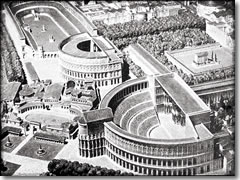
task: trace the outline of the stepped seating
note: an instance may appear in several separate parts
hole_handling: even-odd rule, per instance
[[[150,129],[154,126],[158,124],[159,122],[157,118],[157,116],[154,116],[150,118],[145,120],[146,121],[142,121],[144,122],[140,124],[137,130],[137,135],[147,137],[148,130]]]
[[[143,136],[147,137],[147,134],[150,128],[151,128],[159,123],[156,112],[153,105],[150,94],[148,91],[141,91],[143,92],[133,94],[122,101],[117,108],[114,115],[114,123],[118,125],[124,130],[129,132],[132,134]]]
[[[120,121],[123,115],[124,114],[130,109],[138,104],[143,103],[143,102],[151,100],[151,99],[150,95],[148,91],[144,91],[144,92],[134,94],[134,95],[128,97],[121,102],[117,108],[115,112],[115,114],[114,123],[120,125]]]
[[[150,101],[146,101],[148,102],[145,102],[141,104],[139,104],[134,107],[125,113],[122,117],[120,121],[120,127],[121,127],[125,130],[129,129],[128,128],[129,121],[136,115],[141,112],[145,110],[147,108],[153,106],[152,102]]]
[[[155,116],[156,114],[156,113],[153,108],[149,109],[150,108],[143,110],[142,111],[142,112],[132,118],[129,123],[128,132],[132,133],[133,134],[137,135],[138,126],[142,124],[145,120],[148,121],[147,119],[150,117]]]

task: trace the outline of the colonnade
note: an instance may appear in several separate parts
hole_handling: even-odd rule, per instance
[[[171,98],[162,88],[163,87],[157,87],[155,88],[156,94],[156,100],[157,110],[158,112],[162,112],[166,114],[172,113],[172,118],[175,124],[181,124],[183,127],[185,124],[186,118],[184,113],[181,110],[175,103]]]
[[[69,64],[68,62],[62,61],[61,64],[61,70],[63,78],[67,80],[74,80],[78,83],[81,84],[85,79],[89,77],[93,78],[96,82],[98,86],[107,86],[122,83],[122,72],[120,64],[116,64],[100,65],[102,64],[96,65],[79,65]],[[72,69],[76,69],[77,70],[72,70]]]
[[[87,157],[96,157],[105,154],[105,141],[104,136],[101,132],[100,134],[92,135],[79,135],[79,152],[80,156]]]
[[[46,138],[42,136],[43,137],[39,136],[34,136],[34,138],[39,140],[51,142],[62,144],[66,143],[65,142],[65,140],[59,140],[61,139],[57,140],[51,139],[50,138]]]
[[[20,114],[31,110],[40,109],[44,109],[45,107],[43,103],[42,105],[38,105],[28,106],[23,108],[19,108],[18,113],[20,113]]]
[[[228,91],[227,91],[215,93],[203,95],[200,95],[200,98],[208,105],[210,105],[210,103],[214,103],[215,104],[219,103],[222,97],[229,99],[233,97],[234,95],[234,91],[232,90]]]
[[[116,102],[117,102],[121,99],[122,99],[126,96],[127,96],[132,93],[140,90],[148,88],[149,85],[147,81],[142,82],[137,84],[130,85],[124,88],[114,95],[111,99],[111,101],[110,101],[108,106],[111,107],[113,112],[115,112],[115,106],[117,105]]]
[[[122,82],[122,78],[120,77],[116,78],[112,78],[104,79],[94,79],[94,80],[99,87],[102,86],[107,86],[111,85],[120,84]],[[85,80],[85,78],[76,78],[72,77],[69,75],[64,74],[62,75],[64,79],[68,81],[70,80],[74,80],[77,84],[78,85],[82,84]],[[91,76],[85,76],[86,78],[90,77],[94,77],[90,75]]]
[[[105,139],[112,144],[113,144],[118,147],[137,154],[142,154],[150,156],[154,156],[159,157],[159,156],[170,157],[179,157],[183,158],[185,156],[193,156],[201,154],[213,152],[214,148],[212,138],[207,141],[196,143],[191,143],[187,144],[183,143],[180,143],[181,141],[177,144],[164,145],[164,143],[160,145],[148,144],[147,140],[146,143],[142,143],[135,141],[131,140],[130,136],[129,139],[123,138],[119,134],[119,132],[114,133],[115,129],[114,130],[109,128],[105,126]]]
[[[185,160],[173,160],[169,161],[165,160],[159,160],[150,158],[146,158],[132,154],[129,154],[129,153],[118,149],[113,146],[106,143],[106,153],[108,157],[121,166],[128,169],[141,174],[150,175],[181,175],[194,175],[198,172],[198,168],[196,164],[196,159],[193,163],[191,162],[192,167],[188,167]],[[210,166],[209,164],[206,165],[208,168],[210,172]]]
[[[74,71],[67,69],[63,67],[62,68],[62,72],[63,72],[67,75],[68,75],[72,77],[84,79],[84,78],[91,77],[95,79],[101,79],[112,78],[121,76],[121,70],[118,70],[106,72],[84,72]]]
[[[170,159],[153,157],[149,157],[138,155],[134,153],[129,152],[119,148],[106,141],[106,154],[115,162],[123,167],[134,171],[140,173],[147,175],[189,175],[202,174],[210,171],[214,168],[213,166],[214,162],[212,153],[210,153],[200,157],[175,159],[177,158]]]
[[[214,153],[214,145],[212,139],[197,143],[191,143],[187,144],[183,143],[175,144],[171,144],[167,145],[163,143],[164,144],[158,145],[153,143],[149,144],[146,140],[146,144],[135,141],[136,142],[131,141],[131,136],[129,140],[125,138],[127,137],[122,138],[120,132],[113,133],[114,130],[108,127],[110,126],[105,126],[105,136],[106,154],[113,160],[117,163],[124,167],[139,173],[147,174],[152,175],[167,175],[167,171],[171,175],[189,175],[200,174],[211,171],[213,169]]]
[[[156,94],[156,103],[158,112],[162,112],[166,114],[171,112],[172,108],[172,104],[171,99],[168,94],[164,91],[162,87],[157,87],[155,88]]]

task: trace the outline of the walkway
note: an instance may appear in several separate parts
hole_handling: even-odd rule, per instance
[[[28,142],[33,136],[33,134],[29,134],[16,148],[11,152],[11,154],[15,154]]]
[[[2,152],[2,156],[3,160],[17,164],[21,165],[19,169],[12,175],[15,176],[39,176],[40,173],[48,171],[47,170],[47,166],[49,162],[48,161],[38,160],[40,159],[35,159],[23,156],[16,155],[11,153]]]
[[[63,147],[63,148],[58,154],[55,158],[58,159],[64,159],[72,161],[78,161],[81,163],[87,163],[91,164],[95,166],[99,166],[104,167],[111,169],[119,170],[127,172],[131,172],[130,171],[116,164],[106,155],[101,156],[93,158],[85,158],[80,156],[78,146],[79,148],[78,139],[73,139],[75,140],[69,140],[68,144]]]

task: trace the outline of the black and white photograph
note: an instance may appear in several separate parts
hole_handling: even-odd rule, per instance
[[[236,176],[236,169],[235,132],[236,113],[235,101],[237,104],[235,81],[237,59],[236,37],[235,1],[196,1],[185,0],[165,1],[84,0],[72,1],[6,1],[1,1],[1,111],[1,176],[30,176],[34,177],[61,176],[130,176],[164,176]]]

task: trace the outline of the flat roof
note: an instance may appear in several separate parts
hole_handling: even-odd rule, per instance
[[[5,84],[1,85],[1,100],[5,100],[8,101],[13,100],[16,96],[19,89],[21,85],[21,83],[19,82],[12,82]]]
[[[169,73],[169,70],[155,58],[147,51],[140,45],[138,44],[132,44],[128,47],[131,49],[131,48],[136,52],[138,57],[139,57],[139,60],[143,62],[145,65],[146,66],[152,70],[154,72],[152,73],[158,74],[162,74]]]
[[[97,36],[99,37],[92,37],[92,38],[97,45],[103,50],[105,51],[106,50],[113,49],[113,47],[101,36]]]
[[[169,95],[186,114],[204,110],[203,108],[198,101],[202,99],[197,99],[189,92],[192,91],[190,87],[187,88],[187,85],[182,81],[180,81],[180,78],[176,78],[176,75],[172,73],[171,74],[167,74],[159,76],[156,77],[156,79],[162,86]]]
[[[190,70],[193,74],[198,74],[207,71],[220,69],[230,67],[234,65],[233,53],[231,53],[227,48],[221,47],[218,43],[216,44],[199,46],[199,47],[184,48],[184,49],[172,51],[168,51],[167,54],[168,54],[174,58],[174,60],[181,64],[183,66]],[[195,55],[201,53],[208,53],[208,59],[212,59],[212,53],[213,55],[213,59],[215,59],[215,53],[217,58],[217,62],[214,62],[210,64],[202,65],[198,66],[194,63]]]
[[[98,58],[105,57],[107,56],[105,52],[104,51],[98,52],[91,52],[80,50],[77,46],[80,42],[89,41],[93,40],[92,39],[92,37],[90,37],[88,33],[81,33],[83,34],[78,34],[70,37],[70,38],[65,39],[65,40],[69,39],[68,40],[62,47],[62,51],[71,55],[79,57],[90,58]],[[104,46],[103,49],[106,48],[104,43],[100,44],[100,45]],[[98,38],[98,44],[100,40]],[[65,41],[61,42],[64,43],[64,42]]]
[[[91,110],[93,111],[84,112],[83,114],[87,123],[92,122],[108,119],[113,118],[113,114],[111,108],[103,108],[105,109]]]
[[[213,137],[214,135],[207,129],[205,125],[201,123],[202,124],[195,125],[195,129],[200,139],[209,139]]]
[[[34,67],[31,62],[26,62],[25,64],[28,72],[31,79],[32,80],[39,80],[38,74],[37,73]]]

